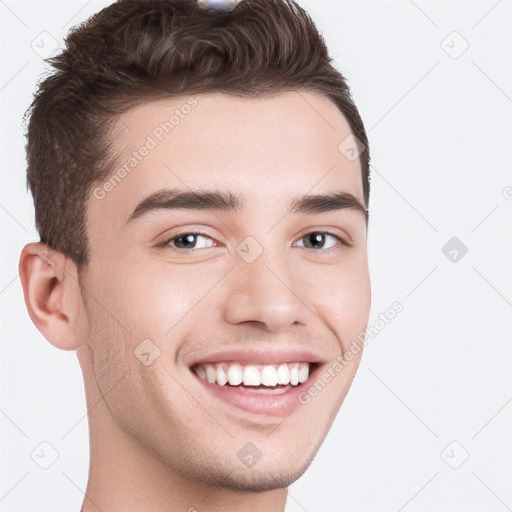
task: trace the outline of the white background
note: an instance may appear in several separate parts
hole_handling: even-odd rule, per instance
[[[306,475],[291,486],[287,512],[428,511],[512,511],[512,281],[510,266],[512,250],[512,1],[364,0],[353,1],[303,0],[325,37],[336,64],[346,76],[368,131],[373,165],[369,242],[373,297],[370,325],[397,300],[405,309],[368,343],[357,377],[327,439]],[[99,0],[34,1],[0,0],[2,50],[0,83],[2,188],[0,192],[1,252],[0,280],[1,328],[1,470],[0,511],[79,511],[86,483],[88,466],[88,432],[81,374],[74,354],[54,349],[33,326],[25,310],[16,266],[22,246],[37,239],[31,198],[26,191],[22,118],[43,68],[40,56],[63,38],[69,28],[111,2]],[[47,469],[41,469],[30,456],[43,440],[53,445],[60,457]],[[451,262],[441,249],[454,236],[469,249],[457,262]]]

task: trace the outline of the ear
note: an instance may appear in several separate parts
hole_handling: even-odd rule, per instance
[[[36,327],[51,344],[60,349],[67,350],[74,350],[86,343],[87,327],[87,316],[82,297],[76,264],[68,257],[62,253],[52,249],[44,243],[30,243],[23,248],[19,263],[19,271],[25,302],[29,316]]]

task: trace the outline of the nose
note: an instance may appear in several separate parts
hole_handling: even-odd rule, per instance
[[[224,313],[224,320],[232,325],[252,324],[268,331],[278,333],[300,325],[306,325],[314,314],[313,308],[308,304],[305,290],[300,288],[300,279],[284,266],[269,265],[267,260],[262,257],[250,264],[243,262],[236,266],[229,277],[230,281]]]

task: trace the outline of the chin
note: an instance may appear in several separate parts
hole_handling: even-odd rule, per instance
[[[265,458],[265,455],[252,467],[243,467],[239,462],[233,465],[231,461],[223,461],[220,457],[216,459],[219,463],[215,465],[209,462],[201,467],[197,464],[187,469],[188,477],[210,486],[240,492],[256,493],[286,488],[300,478],[310,466],[323,441],[323,437],[315,440],[315,444],[306,456],[299,456],[293,451],[288,455],[282,452],[278,454],[274,453],[272,457]]]
[[[224,468],[213,473],[209,472],[208,483],[213,486],[238,492],[257,493],[286,488],[300,478],[305,472],[311,463],[309,462],[302,467],[292,470],[277,470],[271,471],[266,468],[261,468],[258,472],[253,469],[241,469],[237,468],[226,475]]]

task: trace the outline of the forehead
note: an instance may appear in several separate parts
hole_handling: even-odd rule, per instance
[[[264,201],[266,205],[288,203],[289,197],[312,192],[323,192],[342,189],[363,200],[360,159],[349,161],[339,149],[340,143],[351,134],[350,126],[344,116],[331,101],[314,93],[303,91],[296,91],[265,98],[241,98],[219,94],[187,96],[145,104],[129,111],[119,117],[119,130],[114,146],[117,157],[114,173],[107,182],[97,184],[105,194],[100,202],[91,197],[90,208],[92,215],[111,213],[119,223],[125,220],[141,198],[163,187],[188,190],[209,189],[228,189],[249,204]]]

